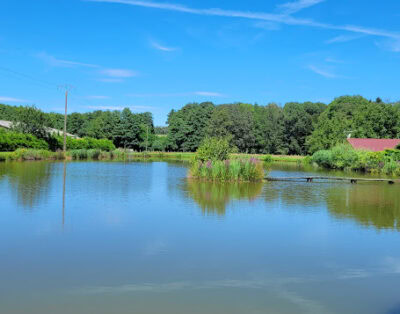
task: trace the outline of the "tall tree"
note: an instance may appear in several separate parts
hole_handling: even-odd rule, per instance
[[[307,144],[311,153],[321,149],[327,149],[345,140],[346,136],[350,133],[352,137],[381,138],[395,138],[399,136],[400,125],[399,112],[394,105],[381,102],[372,102],[360,96],[342,96],[334,100],[320,116],[316,125],[315,129],[307,139]]]
[[[45,125],[46,123],[46,119],[45,114],[34,106],[29,106],[25,107],[19,107],[13,120],[13,129],[19,132],[31,134],[39,138],[47,138],[48,136]]]
[[[287,152],[284,141],[284,117],[282,108],[273,103],[266,106],[255,106],[255,124],[256,146],[256,153],[279,154],[286,154]]]
[[[288,154],[300,155],[304,155],[308,153],[308,150],[306,146],[306,138],[312,134],[319,115],[326,109],[326,105],[322,103],[314,103],[310,102],[300,103],[293,102],[285,104],[283,111],[284,115],[285,143]]]
[[[230,137],[231,143],[238,148],[240,152],[255,152],[255,142],[256,140],[255,135],[254,112],[253,106],[249,104],[238,103],[234,104],[230,104],[217,106],[215,111],[211,117],[208,127],[208,133],[210,136],[225,137]]]
[[[194,103],[188,104],[178,111],[171,111],[168,118],[168,146],[171,150],[184,151],[195,151],[199,146],[203,140],[206,134],[206,128],[209,120],[214,110],[214,105],[208,101],[204,103]]]

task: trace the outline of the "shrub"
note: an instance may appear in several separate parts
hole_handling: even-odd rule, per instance
[[[88,149],[86,150],[93,149],[98,149],[104,151],[111,151],[115,150],[115,146],[111,140],[105,139],[98,139],[87,137],[79,139],[76,139],[71,137],[67,137],[67,141],[66,142],[67,146],[67,150],[75,150]],[[63,137],[61,136],[57,136],[56,138],[57,144],[55,148],[52,149],[62,149],[63,147]]]
[[[349,169],[359,171],[377,173],[383,173],[391,175],[396,175],[400,174],[400,151],[396,150],[389,150],[382,152],[376,152],[359,150],[355,150],[347,145],[340,145],[328,150],[317,151],[311,158],[311,160],[320,166],[326,168],[343,170],[344,169]]]
[[[338,169],[350,169],[354,166],[357,165],[359,157],[357,151],[347,144],[341,144],[331,149],[331,153],[332,159],[331,161],[333,165],[333,168]]]
[[[26,134],[13,131],[7,131],[3,129],[0,129],[0,151],[14,151],[20,148],[42,149],[47,150],[49,147],[47,143],[43,139],[39,139],[31,134]]]
[[[382,172],[388,175],[393,175],[398,173],[399,167],[398,162],[397,162],[393,160],[389,160],[389,161],[385,163],[382,169]]]
[[[384,152],[358,151],[359,160],[358,161],[358,165],[353,168],[356,170],[360,170],[366,172],[379,172],[384,166],[386,160],[390,160],[390,158],[385,158]]]
[[[263,158],[264,162],[268,162],[269,163],[273,161],[272,156],[271,155],[267,155]]]
[[[389,149],[384,151],[384,155],[387,157],[389,157],[395,161],[400,161],[400,152],[399,145],[397,149]]]
[[[228,160],[230,155],[234,150],[229,143],[228,139],[226,138],[207,137],[202,143],[199,147],[196,152],[196,160],[203,161],[219,161]]]
[[[336,146],[330,150],[325,150],[317,151],[312,157],[312,161],[316,163],[320,166],[327,168],[336,169],[350,169],[358,164],[359,157],[357,152],[349,145],[344,144]]]
[[[316,152],[315,152],[312,157],[312,161],[316,163],[318,165],[325,168],[332,168],[333,166],[332,159],[332,155],[331,151],[327,150],[321,150]]]

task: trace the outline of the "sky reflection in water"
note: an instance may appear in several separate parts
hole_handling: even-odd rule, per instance
[[[0,237],[5,240],[0,242],[0,313],[9,313],[173,313],[395,313],[399,309],[400,267],[400,197],[397,186],[384,184],[302,183],[277,182],[261,184],[206,183],[186,179],[186,166],[181,163],[91,163],[81,162],[65,163],[0,163]],[[297,167],[273,166],[272,175],[278,176],[302,174]]]

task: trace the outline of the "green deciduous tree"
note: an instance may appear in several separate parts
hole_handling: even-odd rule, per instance
[[[312,134],[315,125],[321,113],[326,109],[326,105],[322,103],[314,103],[310,102],[300,103],[293,102],[285,104],[283,111],[284,115],[284,138],[288,154],[293,155],[304,155],[308,153],[308,150],[306,144],[306,138]]]
[[[257,153],[278,154],[286,154],[287,150],[285,146],[284,139],[284,118],[282,108],[273,103],[266,106],[255,106],[255,126],[256,144],[255,148]]]
[[[46,130],[46,119],[45,114],[34,106],[28,106],[26,107],[19,107],[13,120],[13,128],[15,131],[27,134],[31,134],[39,138],[48,138],[48,133]]]
[[[168,147],[170,150],[191,152],[196,150],[205,137],[207,124],[214,110],[214,105],[209,102],[204,103],[194,103],[188,104],[178,111],[171,111],[168,117]]]
[[[372,102],[360,96],[342,96],[334,100],[320,116],[316,125],[315,129],[307,139],[307,144],[310,153],[323,149],[328,149],[343,142],[348,134],[350,133],[352,137],[371,138],[395,138],[399,136],[400,125],[399,110],[391,104],[380,102]]]

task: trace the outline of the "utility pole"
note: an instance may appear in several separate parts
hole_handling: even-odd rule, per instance
[[[64,156],[66,153],[66,149],[67,129],[67,116],[68,98],[68,94],[69,92],[73,87],[69,85],[62,85],[64,86],[60,86],[60,88],[65,90],[65,110],[64,121],[63,138],[64,136],[63,143],[63,150]]]
[[[146,154],[147,156],[148,146],[148,124],[146,124]]]
[[[68,97],[68,89],[66,89],[65,94],[65,109],[64,124],[64,128],[63,132],[64,137],[63,144],[63,151],[65,155],[66,153],[66,140],[67,122],[67,115]]]

